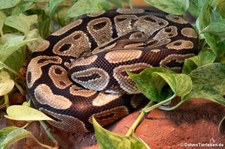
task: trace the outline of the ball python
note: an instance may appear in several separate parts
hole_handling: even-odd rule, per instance
[[[32,55],[32,58],[28,66],[26,75],[27,93],[29,97],[33,102],[35,107],[55,119],[50,124],[66,131],[75,132],[89,132],[92,128],[91,118],[94,117],[103,127],[125,116],[138,107],[142,101],[131,97],[140,93],[132,80],[127,75],[125,70],[137,73],[147,68],[161,66],[177,71],[181,70],[184,59],[188,58],[198,53],[198,37],[196,32],[190,24],[181,17],[165,13],[154,8],[148,9],[134,9],[123,8],[84,15],[73,22],[50,35],[47,39],[40,43]]]

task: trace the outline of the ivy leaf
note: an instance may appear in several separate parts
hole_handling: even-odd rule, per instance
[[[16,126],[12,126],[10,127],[6,127],[0,130],[0,148],[3,149],[7,148],[7,147],[16,142],[24,138],[33,138],[33,135],[28,131],[22,128],[14,127]]]
[[[212,87],[206,84],[193,84],[193,88],[191,92],[186,96],[182,99],[185,100],[196,98],[199,98],[209,100],[213,102],[215,102],[224,106],[225,106],[225,98],[216,90]]]
[[[123,5],[121,0],[107,0],[116,6],[118,7],[122,7]]]
[[[11,15],[18,15],[25,12],[26,11],[31,9],[35,6],[33,1],[29,1],[25,2],[25,1],[22,3],[17,4],[19,5],[15,5],[17,6],[13,8]]]
[[[36,38],[24,40],[25,36],[10,34],[4,34],[2,38],[1,39],[1,43],[4,43],[3,46],[0,46],[0,61],[4,62],[7,58],[11,55],[21,47],[25,46],[26,44],[31,42],[37,40]]]
[[[50,0],[49,3],[49,8],[50,8],[49,12],[50,16],[54,16],[55,12],[55,11],[59,5],[63,0]]]
[[[4,24],[4,22],[6,18],[6,16],[1,10],[0,12],[0,35],[3,36],[3,29],[2,31]]]
[[[197,56],[192,57],[185,60],[184,63],[182,71],[183,73],[188,74],[193,70],[197,68],[198,67],[208,64],[213,63],[215,61],[216,57],[216,56],[212,51],[205,48],[203,48],[199,53]]]
[[[212,6],[216,9],[214,10],[217,10],[223,18],[225,18],[225,1],[223,0],[211,0],[211,2]]]
[[[12,105],[14,106],[9,106],[6,111],[8,115],[5,115],[6,118],[15,120],[30,121],[48,120],[54,120],[52,119],[40,111],[30,107],[18,105]]]
[[[215,89],[219,94],[224,95],[225,95],[225,64],[217,63],[211,63],[198,68],[192,71],[189,75],[191,78],[194,84],[204,84],[209,86]]]
[[[147,69],[143,70],[140,74],[135,74],[131,72],[127,72],[127,73],[135,83],[140,92],[145,95],[148,99],[155,101],[160,101],[164,99],[166,98],[161,94],[161,91],[163,87],[166,83],[160,76],[154,75],[152,74],[155,72],[160,72],[171,73],[175,73],[171,71],[161,67],[154,67],[152,68]]]
[[[188,0],[190,1],[190,5],[188,9],[189,13],[191,13],[196,19],[198,17],[201,11],[202,6],[203,7],[205,0]]]
[[[215,35],[207,32],[203,33],[202,34],[202,30],[208,26],[211,22],[211,20],[214,20],[212,19],[217,17],[212,15],[216,14],[212,12],[214,11],[211,11],[211,9],[210,0],[205,0],[205,2],[202,8],[198,18],[198,27],[199,31],[204,38],[206,42],[217,56],[219,50],[217,46],[217,39]]]
[[[221,20],[213,22],[212,22],[202,30],[202,33],[210,33],[221,36],[221,37],[224,36],[225,36],[225,19],[221,19]]]
[[[19,3],[20,3],[21,0],[0,0],[0,9],[4,9],[11,8],[15,6]]]
[[[37,23],[37,15],[33,15],[27,16],[22,14],[18,16],[17,15],[13,16],[11,16],[7,17],[5,21],[5,25],[9,26],[18,30],[19,31],[21,31],[25,35],[29,32],[31,25],[34,25],[32,24]]]
[[[218,43],[219,52],[218,50],[219,55],[218,56],[219,60],[221,63],[225,63],[225,47],[224,49],[225,45],[225,40],[223,40]]]
[[[155,7],[168,13],[169,13],[177,15],[183,15],[187,10],[189,6],[189,0],[171,0],[167,1],[163,0],[145,0],[145,2]]]
[[[104,4],[104,7],[105,5],[106,0],[94,0],[96,1],[90,0],[78,0],[68,11],[66,17],[71,18],[79,16],[85,14],[89,13],[93,13],[105,10],[102,8],[106,8],[105,9],[107,8],[103,7],[102,6],[101,4]],[[111,9],[111,5],[108,9]]]
[[[191,79],[188,75],[184,74],[167,73],[164,73],[154,72],[154,75],[158,75],[162,77],[167,83],[175,94],[176,95],[181,97],[187,95],[192,89],[192,83]]]
[[[2,96],[8,94],[13,88],[15,84],[14,83],[14,82],[10,77],[9,73],[5,71],[1,70],[0,73],[0,96]]]
[[[128,136],[116,134],[104,129],[104,128],[101,127],[94,118],[92,120],[96,136],[96,138],[101,149],[149,149],[149,147],[142,140],[132,136]]]

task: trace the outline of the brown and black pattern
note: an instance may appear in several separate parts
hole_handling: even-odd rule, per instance
[[[191,25],[181,17],[168,14],[152,8],[148,10],[138,9],[122,9],[112,10],[86,15],[57,31],[51,35],[39,45],[33,54],[33,58],[30,62],[27,71],[27,92],[36,107],[50,116],[55,119],[51,124],[61,129],[72,132],[88,132],[92,129],[91,118],[94,116],[101,125],[105,126],[128,114],[142,103],[140,99],[136,101],[131,97],[139,92],[134,83],[126,74],[126,70],[138,72],[146,68],[160,66],[179,71],[182,69],[183,60],[198,53],[198,35]]]

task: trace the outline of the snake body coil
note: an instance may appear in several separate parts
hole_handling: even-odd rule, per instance
[[[194,29],[182,18],[153,9],[148,10],[138,9],[118,9],[92,14],[86,15],[54,33],[41,43],[33,54],[33,57],[28,66],[27,73],[27,91],[29,96],[33,101],[35,107],[54,118],[56,121],[51,123],[55,126],[61,129],[72,132],[87,132],[92,128],[91,117],[94,116],[99,123],[104,126],[111,123],[128,114],[133,110],[138,107],[141,101],[132,99],[131,95],[139,93],[133,82],[127,75],[124,70],[139,72],[146,68],[160,66],[168,68],[177,71],[181,70],[184,59],[188,58],[194,55],[198,52],[198,38]]]

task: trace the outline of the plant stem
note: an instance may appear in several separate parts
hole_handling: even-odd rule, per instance
[[[172,107],[167,107],[169,108],[165,107],[160,107],[161,110],[170,111],[175,109],[185,102],[186,101],[182,100],[174,106]]]
[[[126,136],[131,136],[136,128],[140,123],[144,117],[146,113],[147,113],[156,108],[157,108],[162,105],[170,101],[177,96],[176,95],[175,93],[174,95],[173,95],[167,99],[162,101],[163,102],[156,103],[158,104],[153,105],[154,101],[150,101],[142,110],[140,114],[136,120],[130,128],[126,134]]]
[[[5,94],[4,97],[4,103],[7,109],[9,106],[9,99],[8,94]]]
[[[126,136],[131,136],[136,128],[140,123],[144,117],[146,113],[145,110],[145,109],[150,107],[150,105],[151,107],[154,101],[150,101],[141,111],[140,115],[138,117],[131,127],[129,129],[127,133],[126,132]]]
[[[25,95],[25,91],[24,90],[21,86],[22,85],[20,85],[15,81],[14,80],[15,84],[15,85],[19,91],[22,95]]]
[[[133,9],[132,2],[132,0],[129,0],[128,2],[130,9]]]
[[[14,74],[18,76],[22,79],[24,78],[18,73],[14,70],[5,64],[6,63],[1,62],[1,64],[4,68],[8,70]]]
[[[42,126],[50,139],[55,145],[56,146],[58,146],[58,142],[57,141],[54,137],[49,130],[51,130],[49,128],[44,121],[39,121]]]
[[[146,114],[147,113],[156,108],[157,108],[162,105],[170,101],[177,96],[176,95],[175,93],[174,95],[173,95],[167,99],[160,102],[150,107],[145,107],[147,108],[142,110],[145,110]]]

